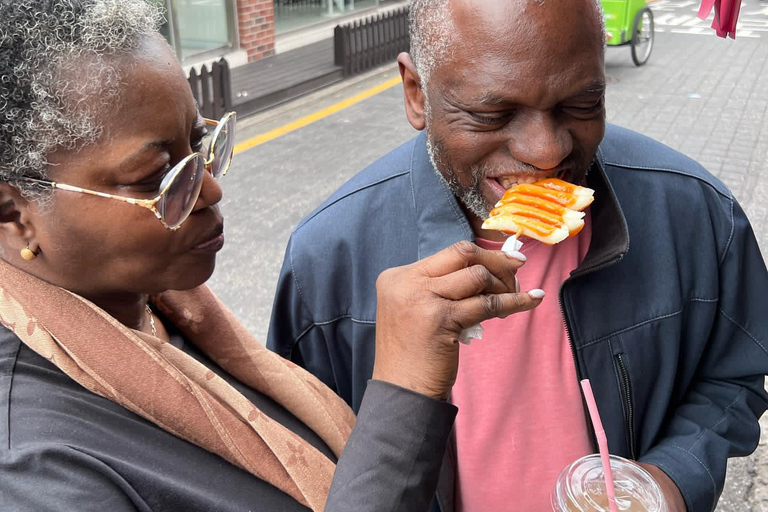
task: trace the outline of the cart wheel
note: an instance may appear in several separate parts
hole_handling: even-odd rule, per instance
[[[653,48],[654,38],[654,21],[652,11],[646,7],[639,11],[635,18],[632,31],[631,44],[631,53],[633,62],[637,66],[643,66],[647,61]]]

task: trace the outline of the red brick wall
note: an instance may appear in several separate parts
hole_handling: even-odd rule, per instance
[[[275,44],[274,15],[273,0],[237,0],[237,12],[240,47],[247,51],[249,62],[274,54]]]

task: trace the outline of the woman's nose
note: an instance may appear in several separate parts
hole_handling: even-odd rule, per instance
[[[203,181],[198,199],[195,206],[194,211],[214,205],[221,201],[223,195],[223,191],[218,181],[214,178],[210,172],[206,169],[203,176]]]

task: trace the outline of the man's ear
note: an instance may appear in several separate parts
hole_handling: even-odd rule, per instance
[[[19,250],[27,246],[33,238],[35,233],[31,215],[29,210],[31,205],[30,201],[24,198],[18,190],[7,183],[0,183],[0,243],[6,248]]]
[[[424,129],[426,125],[425,108],[425,95],[422,89],[421,81],[410,54],[403,52],[398,57],[398,64],[403,84],[405,109],[407,118],[409,122],[415,129],[420,131]]]

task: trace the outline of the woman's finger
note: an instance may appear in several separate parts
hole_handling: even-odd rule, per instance
[[[523,265],[524,260],[519,259],[508,256],[500,251],[491,251],[483,249],[468,241],[461,241],[431,256],[413,264],[424,275],[428,277],[441,277],[473,265],[482,265],[489,269],[496,277],[509,284],[514,282],[514,273]],[[515,289],[513,284],[510,289]]]
[[[532,290],[527,292],[515,293],[491,294],[478,295],[461,300],[448,303],[451,310],[450,317],[462,330],[493,318],[504,318],[512,314],[530,310],[538,306],[544,298],[544,292],[540,290]]]
[[[473,265],[444,276],[430,279],[429,286],[432,292],[443,298],[451,300],[459,300],[480,294],[497,294],[515,292],[513,275],[513,289],[509,288],[508,284],[496,277],[489,269],[482,265]]]
[[[501,251],[484,251],[484,253],[478,256],[478,263],[486,267],[493,275],[504,283],[507,288],[506,292],[513,292],[518,291],[516,288],[516,276],[517,272],[525,263],[525,256],[518,252],[509,255]]]

